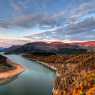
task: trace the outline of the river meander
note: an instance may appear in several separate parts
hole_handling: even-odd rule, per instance
[[[14,62],[18,64],[21,64],[25,69],[25,71],[17,77],[8,83],[4,84],[5,85],[0,85],[0,95],[52,95],[52,89],[54,85],[54,81],[56,76],[54,71],[51,70],[36,62],[32,61],[29,60],[24,58],[20,55],[5,55]]]

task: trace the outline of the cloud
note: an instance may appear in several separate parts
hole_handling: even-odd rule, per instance
[[[58,39],[63,40],[67,39],[72,40],[90,40],[88,39],[92,40],[95,39],[95,18],[94,17],[91,17],[87,18],[84,20],[80,22],[72,24],[67,25],[65,28],[63,27],[56,28],[56,29],[52,31],[48,31],[41,33],[36,34],[28,36],[27,37],[31,39],[41,40],[42,39],[46,38],[47,40],[52,39]]]
[[[49,17],[51,19],[55,19],[56,20],[57,19],[65,16],[65,12],[63,11],[59,11],[61,12],[58,12],[54,14]]]
[[[56,25],[57,24],[55,20],[53,19],[49,19],[49,16],[47,15],[33,14],[34,15],[30,14],[28,15],[17,16],[16,18],[12,18],[7,21],[0,21],[0,27],[7,28],[13,27],[17,27],[28,28],[33,27],[37,25],[42,26],[40,27],[45,26],[51,26],[52,27]]]
[[[32,6],[33,5],[34,7],[35,3],[43,4],[42,3],[44,4],[42,5],[41,6],[37,4],[38,7],[36,8],[40,8],[45,9],[46,6],[45,3],[47,4],[54,1],[55,0],[10,0],[12,8],[16,11],[13,12],[14,16],[15,14],[14,18],[10,18],[9,20],[5,21],[0,21],[0,27],[6,27],[4,28],[11,27],[22,27],[27,28],[35,26],[35,25],[39,24],[39,26],[60,26],[58,25],[64,26],[66,24],[75,23],[73,22],[79,21],[80,17],[89,12],[93,10],[94,12],[95,8],[93,2],[88,2],[81,4],[76,8],[72,9],[72,8],[69,10],[65,9],[67,10],[62,10],[62,8],[59,12],[55,12],[52,14],[50,15],[47,11],[46,13],[43,11],[37,13],[32,12],[29,14],[24,14],[25,10],[26,12],[27,6],[27,5],[31,4],[30,8],[32,9],[31,5]],[[42,7],[43,6],[45,7]]]
[[[66,27],[67,29],[66,28],[67,32],[65,33],[70,34],[74,34],[79,33],[88,32],[89,30],[89,32],[93,30],[94,28],[95,30],[95,18],[93,17],[89,17],[91,18],[86,18],[86,19],[80,22],[75,24],[71,24]]]
[[[3,28],[8,28],[9,25],[7,25],[9,24],[3,21],[0,21],[0,27]]]
[[[75,6],[72,5],[69,9],[67,5],[66,8],[63,9],[63,6],[59,7],[60,9],[57,8],[53,9],[49,9],[49,4],[52,4],[52,2],[54,3],[56,7],[55,0],[10,0],[11,2],[11,7],[13,8],[14,12],[13,11],[14,16],[9,19],[4,21],[0,21],[0,27],[5,28],[17,27],[26,28],[30,28],[34,27],[38,25],[40,28],[41,29],[46,30],[44,29],[48,30],[49,28],[52,29],[55,27],[57,27],[61,26],[62,28],[61,30],[57,29],[53,31],[49,31],[45,33],[47,34],[41,34],[41,39],[47,36],[48,35],[47,39],[48,38],[57,38],[59,39],[70,38],[71,35],[74,38],[73,34],[74,35],[81,34],[89,32],[92,32],[95,27],[95,4],[95,0],[91,0],[87,2],[83,2],[80,4],[78,4]],[[91,15],[89,15],[93,13],[94,14],[93,18]],[[28,7],[30,12],[29,14],[28,12]],[[93,36],[91,36],[87,38],[91,38]],[[59,0],[58,2],[60,2]],[[87,33],[86,35],[88,35]],[[54,11],[55,10],[57,11]]]
[[[13,9],[14,13],[13,11],[13,15],[18,14],[22,14],[24,11],[25,10],[23,5],[18,2],[15,0],[10,0],[10,4],[12,9]]]
[[[67,15],[68,22],[71,22],[72,23],[80,20],[80,18],[86,15],[88,15],[92,13],[95,13],[95,0],[92,0],[88,2],[85,2],[81,4],[75,8],[70,10],[69,15]]]

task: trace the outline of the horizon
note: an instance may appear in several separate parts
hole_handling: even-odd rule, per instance
[[[78,40],[77,41],[74,41],[74,40],[43,40],[43,41],[42,40],[39,40],[39,41],[33,41],[29,39],[11,39],[9,38],[9,39],[5,39],[5,38],[3,39],[0,38],[0,48],[8,48],[13,46],[21,46],[27,44],[27,43],[33,43],[33,42],[45,42],[45,43],[60,43],[60,42],[65,44],[80,44],[81,45],[81,43],[84,43],[85,44],[85,46],[93,46],[94,45],[95,46],[95,41],[94,40],[90,40],[90,41],[89,40],[88,41],[86,40],[85,41],[78,41]],[[92,45],[92,44],[94,44]],[[86,44],[85,43],[86,43]],[[84,46],[84,45],[83,46]]]

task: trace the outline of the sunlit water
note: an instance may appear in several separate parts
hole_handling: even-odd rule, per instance
[[[26,59],[19,55],[7,55],[8,58],[12,60],[12,61],[22,65],[25,69],[25,71],[16,78],[10,82],[6,84],[2,85],[0,85],[0,95],[52,95],[52,89],[54,84],[55,76],[55,72],[52,71],[47,68],[46,68],[40,64],[33,61],[30,61]]]

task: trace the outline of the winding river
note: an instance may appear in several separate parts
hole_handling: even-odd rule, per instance
[[[20,55],[5,55],[14,62],[18,64],[21,64],[25,69],[25,71],[13,80],[10,82],[6,84],[2,85],[0,85],[0,95],[52,95],[52,90],[55,78],[56,77],[55,72],[47,68],[36,62],[32,61],[29,60],[24,58]]]

